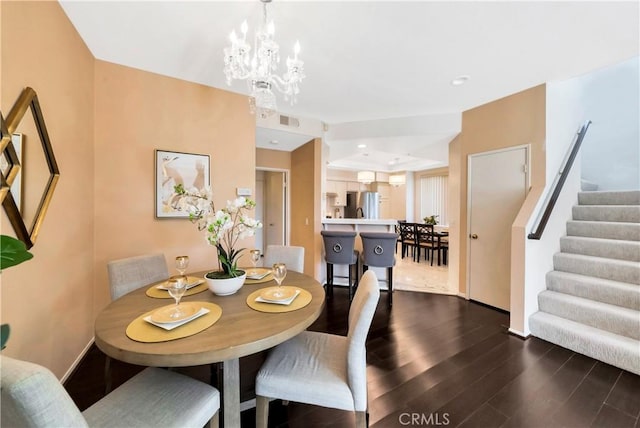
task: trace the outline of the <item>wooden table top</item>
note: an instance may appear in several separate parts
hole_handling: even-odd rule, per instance
[[[153,343],[144,343],[133,341],[127,337],[125,331],[130,322],[145,312],[170,304],[174,300],[150,298],[144,294],[149,286],[142,287],[112,302],[98,316],[95,323],[95,344],[106,354],[113,358],[136,365],[169,367],[192,366],[213,363],[246,356],[272,347],[302,332],[318,318],[324,306],[325,294],[323,287],[311,277],[300,273],[289,271],[282,285],[294,286],[308,290],[312,295],[312,302],[302,309],[285,313],[265,313],[252,310],[246,303],[247,296],[258,289],[276,285],[275,281],[258,284],[246,284],[232,296],[217,296],[208,290],[182,299],[183,302],[196,301],[204,301],[216,303],[222,308],[222,317],[212,327],[192,336],[167,342]],[[189,274],[202,277],[206,272]]]

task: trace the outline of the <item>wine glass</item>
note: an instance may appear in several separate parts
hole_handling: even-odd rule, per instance
[[[180,276],[184,276],[189,264],[189,257],[187,256],[177,256],[175,259],[175,266]]]
[[[274,278],[278,285],[276,291],[272,294],[277,298],[284,296],[284,294],[281,285],[287,274],[287,269],[285,263],[275,263],[272,268],[272,273]]]
[[[253,266],[253,271],[250,275],[256,275],[257,273],[256,267],[258,262],[260,258],[260,250],[258,249],[253,249],[251,250],[250,251],[250,255]]]
[[[180,307],[180,301],[185,293],[187,285],[187,278],[183,275],[169,277],[167,284],[167,288],[168,292],[174,299],[176,303],[175,309],[171,312],[170,317],[176,319],[181,317],[183,313]]]

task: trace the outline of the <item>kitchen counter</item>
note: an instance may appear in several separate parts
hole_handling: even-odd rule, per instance
[[[368,219],[360,218],[356,219],[350,218],[326,218],[322,220],[323,230],[338,231],[373,232],[395,232],[395,226],[398,224],[396,219]],[[334,281],[335,285],[346,285],[348,273],[346,265],[336,265],[334,268]],[[387,281],[387,269],[383,268],[371,267],[370,269],[375,271],[380,282],[380,288],[386,291],[387,287],[385,283]],[[362,251],[362,241],[358,236],[355,241],[355,249]],[[322,276],[322,282],[326,282],[326,269],[323,269]],[[361,266],[358,271],[362,271]]]
[[[397,224],[397,220],[393,219],[368,219],[360,218],[356,219],[350,218],[326,218],[322,220],[323,230],[330,230],[356,231],[379,232],[395,232],[395,227]]]

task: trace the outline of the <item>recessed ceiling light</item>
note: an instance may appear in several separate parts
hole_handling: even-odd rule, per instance
[[[365,144],[358,144],[357,147],[360,148],[365,148],[368,146]]]
[[[470,78],[470,76],[466,75],[461,75],[452,80],[450,83],[455,86],[459,86],[467,82]]]
[[[279,141],[277,140],[272,140],[268,142],[273,145],[278,145],[279,143]]]

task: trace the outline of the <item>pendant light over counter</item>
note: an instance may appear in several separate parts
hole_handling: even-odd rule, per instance
[[[371,171],[359,171],[357,174],[357,181],[361,183],[368,184],[369,184],[375,181],[375,172]]]

